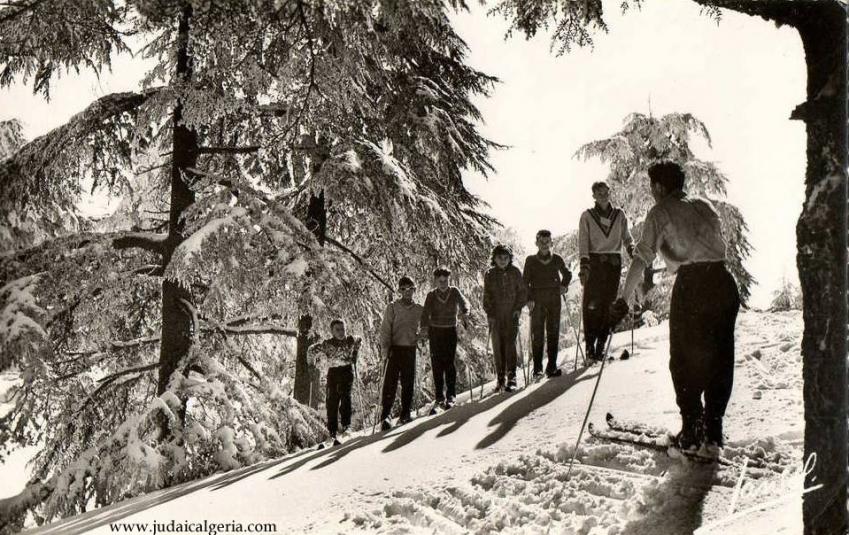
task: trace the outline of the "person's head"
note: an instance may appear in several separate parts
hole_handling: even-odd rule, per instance
[[[593,197],[596,203],[603,208],[605,208],[609,205],[609,201],[610,189],[607,183],[602,181],[594,182],[591,188]]]
[[[537,232],[535,242],[538,248],[540,253],[545,254],[550,253],[552,245],[552,236],[550,231],[544,229]]]
[[[512,261],[513,257],[512,252],[508,246],[500,244],[493,248],[491,256],[491,265],[501,268],[506,268]]]
[[[685,176],[683,170],[679,164],[667,161],[654,164],[648,169],[652,194],[657,202],[672,193],[679,190],[683,190],[685,182]]]
[[[407,301],[412,300],[413,295],[415,292],[416,288],[415,284],[411,278],[406,276],[402,276],[399,280],[398,285],[398,291],[402,299],[407,300]]]
[[[444,267],[439,267],[433,271],[434,284],[438,289],[443,290],[447,289],[449,285],[449,279],[451,274],[450,270]]]
[[[341,340],[345,338],[346,332],[346,327],[344,321],[340,319],[333,319],[330,324],[331,335],[335,338]]]

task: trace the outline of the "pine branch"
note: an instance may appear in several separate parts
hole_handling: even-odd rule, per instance
[[[394,288],[370,267],[366,263],[362,258],[349,248],[343,244],[329,236],[325,236],[325,241],[334,246],[347,253],[366,269],[368,273],[372,275],[375,279],[386,287],[390,292],[394,292]]]
[[[10,4],[5,4],[4,8],[5,7],[12,8],[19,8],[18,10],[3,16],[0,16],[0,24],[6,23],[23,14],[36,8],[40,4],[44,2],[44,0],[35,0],[29,4],[18,3]]]
[[[150,98],[159,92],[162,88],[153,88],[140,93],[130,92],[108,94],[98,99],[81,112],[76,114],[66,123],[35,139],[22,147],[11,157],[0,163],[0,198],[33,201],[28,195],[57,195],[56,188],[48,181],[51,174],[64,174],[64,169],[54,169],[64,154],[68,153],[91,136],[108,126],[108,120],[138,108]]]
[[[758,16],[766,20],[773,21],[780,25],[787,25],[795,27],[807,20],[822,7],[822,4],[828,4],[832,2],[823,2],[817,1],[809,2],[797,0],[694,0],[695,2],[708,8],[721,8],[728,9],[752,16]]]
[[[98,380],[101,384],[92,395],[98,391],[101,387],[105,386],[105,383],[110,383],[123,376],[129,375],[134,373],[143,372],[159,368],[161,365],[160,361],[153,363],[134,367],[118,371]]]

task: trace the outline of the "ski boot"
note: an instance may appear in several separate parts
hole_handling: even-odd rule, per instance
[[[534,382],[538,382],[542,379],[544,375],[542,371],[534,371],[533,376],[533,380]]]
[[[711,456],[718,456],[724,444],[722,417],[718,418],[706,418],[704,424],[704,444],[706,453]]]
[[[444,404],[444,409],[447,410],[451,409],[455,406],[455,402],[454,398],[448,397]]]
[[[388,431],[392,429],[392,423],[389,417],[382,419],[381,426],[381,430],[384,431]]]
[[[515,392],[517,389],[517,385],[514,379],[513,381],[509,381],[504,388],[505,392],[510,393]]]
[[[399,425],[403,425],[409,423],[413,421],[413,417],[410,413],[406,413],[400,416],[398,423]]]
[[[674,446],[683,451],[695,451],[700,448],[704,439],[703,423],[701,417],[696,418],[688,417],[683,418],[681,431],[676,435],[673,442]]]
[[[622,353],[620,357],[620,360],[627,360],[630,358],[630,354],[628,350],[626,348]]]
[[[558,368],[554,368],[556,369],[546,371],[546,376],[547,378],[551,378],[560,377],[562,374],[562,370]]]

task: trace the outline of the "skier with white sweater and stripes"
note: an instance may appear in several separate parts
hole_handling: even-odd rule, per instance
[[[583,303],[582,307],[587,358],[599,360],[604,358],[605,345],[611,328],[608,319],[608,310],[618,293],[622,264],[621,253],[624,245],[629,257],[633,257],[633,239],[630,233],[627,216],[622,209],[613,206],[610,202],[610,187],[604,182],[597,182],[592,185],[592,192],[595,203],[593,207],[583,212],[579,224],[578,242],[580,261],[579,279],[584,287]]]

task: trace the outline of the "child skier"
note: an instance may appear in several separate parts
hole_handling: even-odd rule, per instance
[[[683,449],[698,448],[703,442],[709,454],[715,454],[723,444],[722,422],[732,389],[735,356],[734,341],[735,324],[740,302],[737,286],[726,266],[726,243],[723,237],[719,215],[709,201],[687,195],[684,191],[685,176],[680,166],[672,161],[652,165],[648,171],[652,194],[656,202],[646,217],[642,237],[635,249],[633,261],[628,271],[623,292],[611,309],[611,316],[618,321],[626,315],[646,266],[650,266],[658,253],[662,255],[670,272],[677,274],[673,289],[670,310],[670,370],[682,421],[682,428],[677,437],[678,446]]]
[[[469,310],[467,301],[458,288],[449,285],[450,270],[441,266],[433,272],[435,288],[427,294],[421,318],[421,330],[427,334],[429,339],[436,403],[448,409],[454,406],[455,400],[456,371],[455,362],[457,343],[457,317],[459,313],[464,328],[468,328],[468,316]]]
[[[516,387],[516,377],[517,355],[516,346],[519,319],[522,309],[527,301],[527,289],[520,270],[512,264],[513,256],[509,248],[503,245],[498,245],[492,250],[491,267],[486,273],[484,279],[484,288],[483,307],[487,315],[496,367],[498,390],[514,391]]]
[[[414,390],[416,366],[416,345],[422,337],[419,330],[423,307],[412,300],[416,287],[409,277],[400,277],[398,290],[401,297],[387,306],[383,316],[380,333],[381,341],[381,349],[385,359],[385,372],[382,393],[382,401],[381,428],[386,431],[392,427],[390,416],[395,397],[399,378],[401,383],[401,412],[399,420],[400,425],[412,421],[411,413]]]
[[[615,298],[619,288],[622,262],[621,255],[623,244],[630,257],[633,257],[633,240],[629,230],[627,216],[622,210],[611,205],[609,198],[610,190],[606,182],[597,182],[592,185],[592,192],[595,203],[594,207],[583,212],[579,222],[579,237],[578,241],[580,261],[579,279],[584,288],[582,312],[584,325],[586,352],[588,358],[598,360],[604,358],[605,345],[612,327],[609,323],[608,311]]]
[[[532,348],[534,367],[534,379],[539,379],[542,375],[543,345],[547,347],[547,363],[545,371],[548,378],[561,376],[561,371],[557,366],[561,308],[561,296],[566,293],[572,276],[562,257],[552,252],[552,241],[551,232],[547,230],[539,230],[536,236],[537,254],[528,256],[525,262],[523,276],[529,290],[528,309],[531,314]]]
[[[308,360],[321,370],[326,370],[326,405],[328,430],[335,446],[340,444],[340,439],[347,436],[351,420],[352,409],[351,398],[355,367],[362,339],[346,336],[345,323],[340,319],[334,319],[329,326],[333,337],[313,345],[308,350]],[[341,412],[341,431],[337,419]]]

